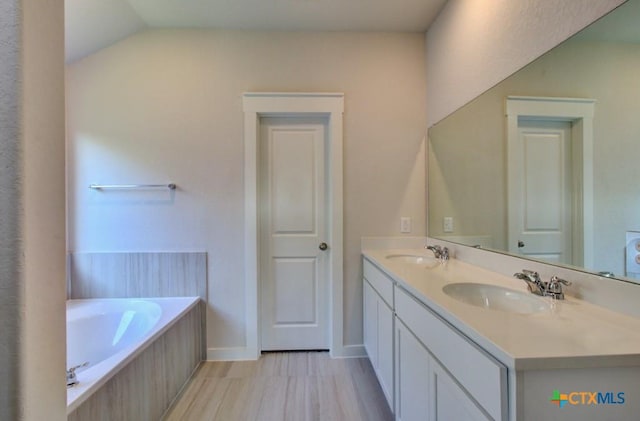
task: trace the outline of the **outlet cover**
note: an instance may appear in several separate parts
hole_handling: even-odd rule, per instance
[[[410,233],[411,231],[411,218],[409,217],[401,217],[400,220],[400,232],[403,233]]]
[[[443,226],[443,231],[446,233],[450,233],[454,231],[453,218],[454,217],[444,217]]]

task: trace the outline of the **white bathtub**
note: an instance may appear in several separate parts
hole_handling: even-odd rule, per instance
[[[170,298],[101,299],[71,300],[67,301],[67,368],[89,362],[88,367],[76,370],[79,384],[67,389],[67,413],[69,414],[97,390],[124,366],[139,354],[159,336],[172,326],[178,319],[197,304],[199,297],[174,297]]]

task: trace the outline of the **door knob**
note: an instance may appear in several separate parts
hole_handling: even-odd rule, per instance
[[[328,249],[328,245],[326,243],[322,242],[321,244],[320,242],[319,249],[323,251],[324,251]]]
[[[525,245],[523,241],[518,241],[518,248],[523,248]]]

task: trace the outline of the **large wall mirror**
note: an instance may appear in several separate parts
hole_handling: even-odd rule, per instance
[[[500,83],[429,129],[428,175],[429,195],[428,236],[597,273],[627,281],[640,282],[640,24],[640,0],[631,0]]]

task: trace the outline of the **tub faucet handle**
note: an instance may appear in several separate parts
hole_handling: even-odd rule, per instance
[[[77,377],[75,372],[77,369],[85,367],[89,365],[89,362],[85,362],[81,364],[68,369],[66,371],[67,387],[71,387],[77,384],[78,384],[78,382]]]

